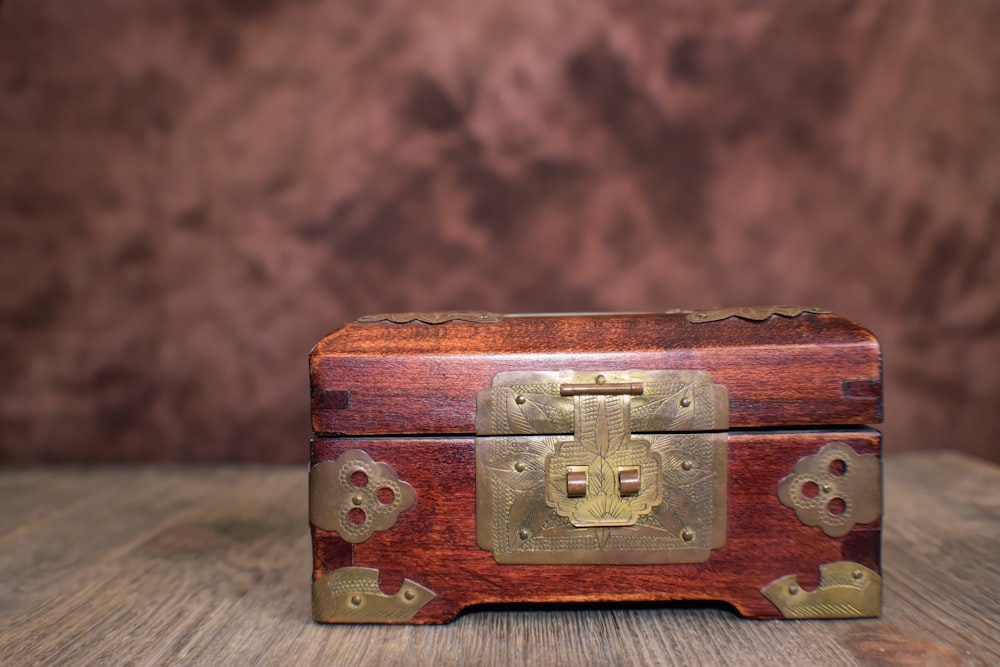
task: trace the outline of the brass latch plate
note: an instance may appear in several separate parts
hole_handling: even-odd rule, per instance
[[[501,373],[495,377],[491,388],[479,394],[477,421],[477,537],[480,547],[492,551],[498,563],[628,563],[701,562],[725,543],[727,433],[717,431],[728,427],[728,396],[725,388],[714,384],[706,371],[666,371]]]

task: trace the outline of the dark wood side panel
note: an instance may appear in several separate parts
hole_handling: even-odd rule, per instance
[[[701,324],[689,323],[684,315],[620,315],[616,316],[511,318],[492,325],[455,322],[440,324],[351,324],[322,340],[311,356],[314,432],[329,435],[459,434],[474,432],[476,393],[488,387],[497,372],[523,370],[556,370],[697,369],[711,372],[715,381],[729,389],[731,428],[870,424],[882,421],[881,356],[877,340],[863,328],[836,315],[805,315],[795,318],[773,317],[764,323],[733,319]]]
[[[508,602],[583,602],[712,600],[728,602],[746,617],[779,618],[778,611],[759,591],[778,577],[796,573],[805,589],[817,585],[819,565],[849,559],[879,572],[880,521],[858,526],[842,538],[829,538],[818,528],[805,527],[775,496],[779,480],[793,471],[796,462],[834,440],[847,443],[860,453],[880,454],[880,434],[870,428],[838,431],[762,432],[730,433],[729,440],[727,544],[701,564],[600,566],[500,565],[476,545],[474,440],[470,438],[348,439],[318,439],[313,445],[313,463],[333,459],[345,449],[363,449],[376,461],[386,461],[417,490],[416,506],[400,516],[395,527],[353,547],[353,565],[379,568],[384,593],[393,594],[407,577],[438,593],[412,621],[416,623],[438,623],[452,620],[462,609],[474,604]],[[317,554],[314,578],[319,578],[343,560],[324,555],[343,553],[331,544],[345,545],[336,534],[313,530]]]

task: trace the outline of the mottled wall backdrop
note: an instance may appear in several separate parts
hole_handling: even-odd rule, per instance
[[[306,352],[327,330],[367,312],[476,308],[500,311],[637,310],[761,303],[819,304],[859,320],[880,334],[886,356],[888,450],[950,446],[1000,460],[1000,3],[989,0],[852,2],[428,0],[422,1],[190,0],[8,0],[0,21],[0,462],[305,460],[308,431]]]

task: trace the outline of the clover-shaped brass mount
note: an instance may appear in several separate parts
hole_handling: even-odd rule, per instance
[[[346,542],[359,543],[370,538],[373,532],[387,530],[395,524],[399,514],[411,508],[417,499],[412,485],[399,479],[395,470],[387,463],[374,461],[363,451],[354,449],[343,452],[336,460],[319,463],[310,470],[310,522],[320,528],[337,532]]]
[[[882,515],[881,466],[878,457],[871,455],[859,455],[847,443],[831,442],[822,447],[817,454],[804,457],[797,462],[794,473],[779,482],[777,494],[783,504],[793,509],[801,522],[808,526],[819,526],[829,537],[840,537],[848,533],[855,525],[874,521]]]

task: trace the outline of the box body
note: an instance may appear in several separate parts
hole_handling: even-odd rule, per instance
[[[310,512],[314,551],[313,606],[316,621],[444,623],[470,605],[487,603],[706,600],[727,602],[743,615],[756,618],[860,617],[878,615],[881,601],[880,553],[881,505],[880,434],[866,425],[882,421],[881,356],[877,340],[861,326],[818,308],[775,307],[650,314],[503,316],[486,313],[399,314],[365,317],[325,337],[311,353],[313,438],[311,451]]]

